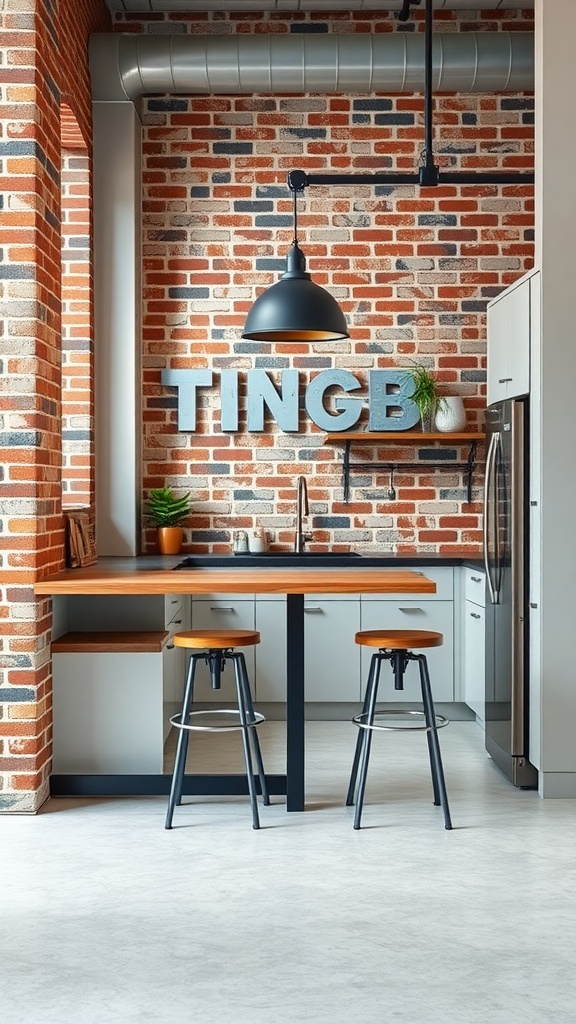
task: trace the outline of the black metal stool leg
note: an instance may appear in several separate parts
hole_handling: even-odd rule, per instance
[[[188,730],[183,728],[179,732],[177,748],[165,825],[165,829],[171,829],[175,805],[181,803],[182,790],[188,747],[189,734]],[[190,658],[184,694],[180,721],[184,725],[188,724],[193,695],[194,680],[198,655],[193,654]]]
[[[354,800],[357,776],[360,759],[360,754],[364,737],[364,731],[359,728],[357,738],[348,791],[346,799],[346,805],[350,806],[354,804]],[[375,655],[371,658],[365,695],[361,714],[366,715],[368,710],[369,696],[370,696],[373,677],[376,667]]]
[[[359,780],[354,822],[354,829],[360,829],[370,752],[372,737],[372,728],[360,730],[365,734],[361,750]],[[372,656],[375,667],[372,673],[372,684],[368,698],[367,721],[368,726],[373,726],[381,666],[384,655],[379,652]]]
[[[429,749],[431,753],[431,767],[435,798],[435,803],[439,802],[444,810],[445,830],[451,830],[452,827],[439,742],[427,663],[426,655],[417,655],[415,659],[419,662],[423,703],[426,721],[428,727]],[[439,801],[436,800],[436,793],[439,797]]]
[[[252,810],[253,824],[254,829],[260,829],[255,781],[253,771],[249,737],[248,713],[245,701],[245,694],[243,688],[240,661],[240,655],[232,654],[230,656],[234,663],[239,715],[242,728],[242,737],[249,793]]]
[[[182,765],[178,781],[178,794],[176,804],[178,806],[182,804],[182,795],[183,781],[187,757],[190,734],[188,730],[181,730],[181,735],[183,735],[183,742]],[[197,662],[197,655],[192,655],[189,662],[189,669],[193,669],[186,715],[186,721],[188,722],[194,699],[194,684]]]
[[[262,796],[264,805],[270,805],[270,801],[261,750],[257,729],[254,727],[249,730],[251,734]],[[243,687],[249,723],[255,721],[255,714],[253,705],[245,659],[244,655],[240,652],[241,679]]]
[[[415,655],[412,660],[418,660],[421,684],[424,715],[427,727],[426,736],[428,748],[430,768],[433,790],[433,803],[436,807],[441,805],[440,792],[438,782],[438,776],[432,735],[432,731],[435,725],[435,711],[433,707],[431,713],[424,690],[422,670],[422,665],[420,661],[420,656]]]

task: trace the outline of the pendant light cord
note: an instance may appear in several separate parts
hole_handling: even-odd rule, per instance
[[[294,246],[298,246],[297,214],[297,193],[295,189],[293,192],[293,214],[294,232],[294,236],[292,244]]]

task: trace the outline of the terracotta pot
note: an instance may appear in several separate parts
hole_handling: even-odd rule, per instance
[[[177,554],[180,552],[183,540],[183,529],[177,525],[170,527],[158,527],[157,532],[158,547],[161,553],[168,555]]]

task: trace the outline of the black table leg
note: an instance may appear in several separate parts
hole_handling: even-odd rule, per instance
[[[287,783],[287,811],[303,811],[305,807],[304,776],[305,760],[304,735],[305,711],[304,684],[304,594],[287,594],[287,744],[286,761]]]

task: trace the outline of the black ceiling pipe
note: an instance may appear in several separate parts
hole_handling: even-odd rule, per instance
[[[443,171],[435,164],[433,146],[433,90],[432,86],[433,64],[433,0],[426,0],[425,15],[425,61],[424,72],[425,92],[424,96],[425,116],[425,146],[423,163],[415,174],[393,173],[371,174],[307,174],[301,170],[289,172],[287,182],[291,191],[300,191],[311,185],[369,185],[373,186],[402,185],[420,185],[428,188],[442,185],[533,184],[535,179],[534,172],[509,173],[500,171],[490,172],[473,172]],[[411,3],[419,3],[421,0],[407,0],[398,16],[399,20],[407,20]]]
[[[310,185],[419,185],[423,187],[436,187],[441,184],[467,185],[492,184],[533,184],[535,175],[526,173],[510,174],[502,172],[441,172],[434,159],[433,144],[433,98],[432,81],[433,59],[433,0],[426,0],[425,17],[425,145],[423,162],[416,174],[308,174],[301,170],[293,170],[288,175],[287,183],[294,196],[294,238],[287,259],[286,271],[280,281],[264,291],[249,310],[242,335],[243,339],[289,343],[342,340],[349,337],[345,318],[335,299],[326,291],[314,283],[306,270],[305,256],[298,244],[296,195]],[[408,15],[411,0],[405,0],[399,19],[404,21]]]

